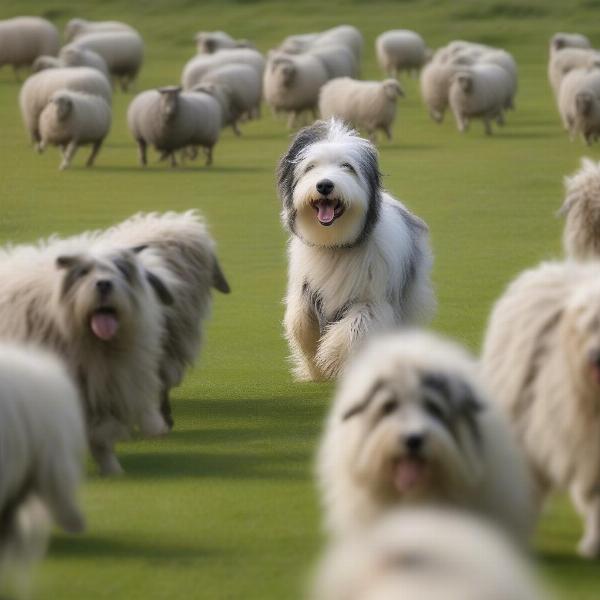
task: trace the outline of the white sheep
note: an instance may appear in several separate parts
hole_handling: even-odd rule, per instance
[[[82,35],[89,33],[105,32],[110,31],[137,31],[127,24],[119,21],[90,21],[79,18],[74,18],[69,21],[66,26],[64,31],[64,35],[67,42],[71,41]]]
[[[316,117],[320,88],[330,79],[323,63],[318,57],[308,54],[288,55],[280,53],[271,53],[264,75],[263,86],[264,98],[274,112],[289,112],[288,127],[294,127],[298,117],[302,112],[308,110]]]
[[[318,45],[308,50],[307,54],[318,57],[322,62],[330,79],[341,77],[358,77],[359,73],[358,63],[352,51],[349,47],[338,44],[329,44],[325,45]]]
[[[363,45],[363,37],[361,33],[356,27],[348,25],[341,25],[321,32],[309,47],[312,48],[334,45],[343,45],[350,49],[353,53],[358,64],[360,62]]]
[[[15,17],[14,18],[0,21],[0,67],[11,64],[18,80],[18,68],[26,66],[31,66],[37,57],[43,55],[56,56],[60,46],[59,33],[55,26],[45,19],[37,17]]]
[[[79,36],[73,43],[76,47],[94,51],[104,59],[112,76],[119,82],[122,91],[126,91],[131,83],[135,80],[142,65],[144,53],[144,45],[141,37],[136,31],[107,31],[103,32],[89,33]]]
[[[64,65],[63,64],[62,61],[57,57],[47,55],[43,55],[36,58],[32,64],[31,69],[32,73],[37,73],[43,70],[54,68],[58,68]]]
[[[255,69],[247,65],[229,64],[215,69],[206,74],[198,85],[194,87],[192,91],[203,91],[215,97],[221,105],[222,113],[222,127],[231,125],[235,134],[240,135],[238,122],[246,117],[252,118],[258,116],[262,97],[262,81]]]
[[[39,149],[40,138],[38,124],[39,116],[54,92],[64,89],[98,95],[102,97],[110,104],[112,96],[112,89],[109,82],[98,70],[87,67],[67,68],[57,68],[44,70],[31,76],[24,82],[19,95],[19,103],[23,120],[31,139]]]
[[[60,170],[67,169],[75,153],[80,145],[92,144],[92,151],[85,165],[91,167],[110,128],[111,122],[111,109],[105,99],[99,96],[68,90],[61,90],[53,94],[49,102],[42,112],[39,119],[39,127],[41,139],[40,146],[41,151],[48,145],[60,146],[63,154],[63,159],[60,165]]]
[[[93,51],[78,47],[72,43],[63,47],[59,53],[59,58],[61,66],[70,67],[78,67],[87,66],[96,69],[105,75],[109,82],[111,78],[110,73],[106,61],[97,53]]]
[[[504,124],[503,110],[509,102],[511,91],[511,82],[510,77],[506,70],[494,64],[476,64],[471,67],[459,70],[453,77],[448,96],[450,106],[455,117],[460,132],[466,131],[470,120],[474,118],[479,118],[483,120],[486,134],[492,134],[491,121],[495,119],[500,124]]]
[[[562,121],[565,128],[569,133],[572,140],[580,133],[588,145],[600,137],[600,69],[574,69],[565,76],[561,84],[558,102]]]
[[[197,49],[199,53],[204,53],[211,54],[223,49],[243,48],[254,47],[252,43],[245,39],[237,40],[225,32],[221,31],[213,31],[211,32],[198,32],[195,37]]]
[[[222,66],[230,64],[244,64],[253,67],[262,79],[265,64],[265,60],[261,53],[256,50],[249,48],[237,48],[233,49],[224,49],[212,54],[201,54],[194,57],[187,62],[182,72],[181,81],[184,90],[189,90],[196,86],[209,71]]]
[[[550,58],[548,65],[548,78],[556,99],[558,99],[562,80],[570,72],[575,69],[592,67],[600,65],[600,52],[590,49],[586,49],[575,47],[567,47],[562,50],[553,53]]]
[[[161,154],[161,160],[170,157],[172,167],[177,165],[175,152],[190,146],[204,148],[207,158],[207,165],[211,165],[213,148],[218,139],[221,127],[221,108],[217,100],[208,94],[193,92],[181,92],[181,88],[171,86],[139,93],[128,106],[127,119],[129,129],[138,146],[140,164],[144,167],[147,163],[147,145],[153,145]]]
[[[496,49],[488,45],[462,40],[455,40],[438,49],[434,54],[432,60],[436,62],[443,63],[450,61],[458,54],[467,51],[475,53],[479,53],[487,51]]]
[[[568,33],[560,32],[553,35],[550,41],[550,54],[561,50],[565,48],[584,48],[591,49],[592,47],[588,38],[584,35],[576,33]]]
[[[318,38],[320,34],[315,32],[311,33],[290,35],[286,37],[276,50],[284,53],[295,54],[305,52]]]
[[[388,139],[392,139],[392,127],[396,116],[397,98],[405,95],[396,79],[388,79],[381,82],[377,81],[359,81],[345,77],[331,80],[321,88],[319,103],[320,118],[327,119],[334,117],[340,118],[353,126],[366,132],[373,141],[377,130],[383,130]]]
[[[390,77],[396,77],[403,71],[418,72],[425,63],[427,59],[427,49],[424,40],[418,33],[408,30],[400,29],[387,31],[378,36],[375,43],[376,53],[380,68]]]
[[[421,95],[431,117],[435,122],[442,123],[448,104],[448,95],[453,76],[459,70],[460,65],[433,60],[423,67],[420,77],[420,85]]]

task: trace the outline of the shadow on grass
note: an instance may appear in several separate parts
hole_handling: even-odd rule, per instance
[[[582,558],[577,555],[574,547],[572,552],[559,552],[555,551],[545,552],[541,552],[538,557],[539,562],[543,568],[551,572],[559,569],[564,572],[568,571],[581,577],[598,578],[598,561],[588,560]]]
[[[121,541],[116,539],[93,536],[77,537],[60,536],[52,539],[50,551],[53,556],[74,557],[95,560],[105,558],[113,560],[117,558],[166,559],[176,559],[180,560],[204,558],[215,554],[215,550],[198,547],[165,545],[162,540],[159,545],[152,546],[145,540],[138,543]]]

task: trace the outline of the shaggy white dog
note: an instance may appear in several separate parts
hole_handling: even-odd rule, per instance
[[[547,597],[529,563],[499,532],[480,521],[463,513],[430,509],[406,509],[395,511],[362,535],[339,541],[328,549],[319,568],[311,600],[540,600]]]
[[[289,275],[284,324],[298,379],[313,380],[338,376],[351,350],[366,337],[377,330],[386,330],[427,318],[432,312],[435,304],[429,278],[432,263],[427,226],[382,189],[376,148],[337,120],[317,123],[300,131],[281,160],[278,171],[278,189],[283,204],[282,221],[292,235],[289,244]]]
[[[165,331],[163,312],[153,288],[158,277],[149,280],[133,250],[88,249],[82,240],[54,241],[33,246],[20,246],[0,251],[0,336],[5,339],[37,343],[58,353],[64,358],[72,376],[79,386],[85,412],[91,451],[103,474],[118,473],[122,470],[113,450],[115,442],[128,436],[129,431],[137,427],[145,435],[157,435],[167,432],[167,427],[160,413],[160,389],[159,368]]]
[[[568,256],[580,260],[595,259],[600,258],[600,164],[584,158],[580,170],[572,176],[565,178],[566,197],[560,213],[566,216],[566,220],[563,238],[563,245]]]
[[[12,587],[22,587],[28,568],[32,562],[43,555],[48,533],[48,515],[65,531],[75,533],[84,530],[84,518],[77,501],[77,490],[83,476],[83,463],[86,447],[84,423],[76,389],[62,363],[58,358],[32,347],[0,343],[0,595]]]
[[[160,366],[160,374],[162,385],[162,413],[169,426],[173,425],[169,396],[170,388],[180,385],[186,368],[195,362],[203,340],[202,324],[209,317],[212,300],[211,288],[228,294],[230,289],[217,259],[215,242],[211,237],[204,222],[195,210],[183,213],[140,213],[98,235],[101,241],[117,248],[138,247],[140,261],[155,284],[156,291],[163,300],[163,309],[166,319],[166,334],[163,341],[163,354]],[[167,290],[160,285],[161,281],[166,284]],[[173,298],[171,303],[165,293]]]
[[[475,361],[459,346],[425,333],[410,331],[374,340],[349,364],[341,381],[326,427],[319,454],[318,473],[328,530],[338,535],[362,529],[390,510],[399,506],[421,504],[442,504],[476,511],[502,525],[521,541],[526,541],[534,523],[534,509],[527,469],[506,423],[490,402],[477,377]]]
[[[569,490],[576,508],[585,522],[585,533],[579,544],[579,554],[588,557],[600,557],[600,263],[546,263],[519,276],[510,286],[494,307],[487,330],[482,359],[484,377],[499,404],[507,411],[530,462],[541,498],[553,488]]]

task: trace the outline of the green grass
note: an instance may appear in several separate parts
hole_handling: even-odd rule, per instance
[[[154,163],[145,171],[136,166],[136,151],[125,127],[125,110],[131,96],[115,95],[113,129],[93,171],[83,169],[84,149],[69,172],[58,173],[59,156],[53,149],[38,157],[28,146],[17,108],[18,87],[9,69],[0,70],[0,241],[26,241],[55,232],[68,234],[113,223],[136,211],[199,208],[206,216],[219,243],[220,258],[233,288],[232,296],[217,296],[201,362],[174,395],[176,430],[164,441],[134,441],[118,447],[128,476],[114,481],[99,480],[91,466],[83,495],[90,531],[79,539],[56,534],[39,576],[37,598],[44,600],[214,598],[301,598],[308,571],[321,545],[318,504],[312,481],[312,457],[333,387],[325,384],[296,384],[290,379],[281,327],[285,281],[285,236],[279,224],[273,172],[278,158],[290,141],[283,124],[266,113],[262,120],[245,126],[241,140],[226,131],[216,149],[215,166],[173,169]],[[177,82],[184,63],[193,53],[192,35],[198,30],[222,29],[253,40],[265,51],[287,34],[322,29],[345,21],[360,26],[366,38],[364,77],[381,78],[374,61],[373,43],[377,33],[396,26],[419,30],[432,48],[458,37],[504,46],[515,55],[521,71],[517,108],[502,131],[487,140],[477,122],[467,135],[459,136],[450,118],[440,127],[429,120],[421,104],[415,79],[406,82],[407,99],[401,101],[394,142],[381,144],[381,165],[387,187],[429,223],[436,257],[434,277],[440,308],[433,326],[477,350],[492,302],[520,269],[560,254],[560,221],[554,216],[562,201],[562,176],[575,170],[582,154],[599,158],[598,146],[587,150],[581,143],[570,143],[561,128],[545,74],[548,37],[555,31],[582,31],[600,46],[598,2],[557,0],[440,2],[436,0],[393,2],[338,0],[295,2],[148,0],[137,2],[79,0],[2,0],[0,18],[23,14],[46,14],[62,26],[71,17],[126,20],[140,29],[147,43],[147,58],[138,89]],[[586,564],[573,555],[581,525],[564,499],[549,505],[536,542],[541,564],[560,599],[598,600],[600,579],[597,564]]]

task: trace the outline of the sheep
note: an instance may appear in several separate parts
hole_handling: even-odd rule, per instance
[[[265,64],[265,60],[261,53],[256,50],[248,48],[238,48],[234,49],[225,49],[208,55],[202,54],[194,57],[187,62],[182,72],[181,81],[184,90],[189,90],[196,86],[208,72],[216,68],[229,64],[244,64],[253,67],[262,79]]]
[[[127,91],[131,83],[135,80],[143,62],[144,46],[141,36],[135,31],[103,31],[81,35],[75,40],[74,45],[79,48],[93,51],[100,55],[105,61],[111,74],[119,83],[123,92]]]
[[[215,69],[206,74],[198,85],[194,87],[192,91],[202,91],[211,95],[218,100],[222,111],[222,127],[231,125],[235,134],[240,135],[237,122],[246,116],[251,117],[258,116],[262,94],[262,82],[255,69],[247,65],[229,64]]]
[[[254,48],[252,43],[245,39],[236,40],[226,33],[222,31],[215,31],[211,32],[198,32],[195,37],[198,52],[201,53],[211,54],[223,49],[244,48]]]
[[[194,92],[182,92],[180,87],[169,86],[140,93],[133,99],[128,108],[127,119],[129,129],[138,146],[140,164],[144,167],[147,163],[147,145],[153,145],[161,154],[161,160],[170,157],[172,167],[177,165],[175,151],[191,146],[200,146],[204,148],[207,156],[206,166],[212,164],[212,150],[218,139],[221,127],[221,108],[217,100],[207,94]]]
[[[43,70],[54,68],[58,68],[64,65],[63,64],[62,61],[57,57],[47,55],[43,55],[36,58],[32,64],[31,69],[32,73],[37,73]]]
[[[396,79],[387,79],[381,82],[375,81],[359,81],[345,77],[331,80],[321,88],[319,100],[319,109],[322,119],[337,117],[351,124],[355,127],[366,131],[370,139],[374,140],[377,130],[383,130],[390,141],[392,137],[392,128],[396,113],[397,98],[405,95]]]
[[[565,48],[578,48],[591,49],[592,47],[588,38],[582,34],[574,33],[564,33],[561,32],[554,34],[550,41],[550,55]]]
[[[600,69],[575,69],[566,75],[561,84],[558,103],[562,121],[565,128],[569,133],[572,140],[580,133],[588,145],[597,139],[600,135]]]
[[[111,79],[109,70],[106,61],[97,53],[91,50],[80,48],[72,44],[70,44],[63,47],[59,53],[59,58],[61,66],[70,67],[76,67],[87,66],[96,69],[106,76],[108,82]]]
[[[510,100],[511,86],[510,76],[503,68],[493,64],[476,64],[469,68],[458,71],[453,78],[448,95],[449,103],[455,117],[458,128],[461,133],[467,130],[470,118],[483,118],[486,135],[492,134],[490,122],[495,118],[499,124],[503,124],[503,110]]]
[[[0,21],[0,68],[5,65],[11,65],[18,81],[18,68],[25,66],[31,66],[37,57],[43,55],[56,56],[60,47],[59,34],[55,26],[43,18],[26,16],[14,18]]]
[[[453,76],[461,65],[441,63],[434,59],[424,67],[421,73],[420,80],[420,85],[421,95],[424,102],[432,119],[438,123],[442,123],[448,103],[448,95]]]
[[[378,36],[375,43],[375,47],[378,61],[381,68],[388,76],[396,78],[401,71],[418,72],[425,63],[427,58],[427,49],[424,40],[417,32],[400,29],[387,31]]]
[[[92,144],[92,151],[85,165],[91,167],[110,128],[111,122],[111,108],[103,97],[69,90],[60,90],[52,95],[49,102],[42,112],[39,119],[39,129],[41,138],[40,149],[42,150],[48,145],[60,146],[63,152],[63,159],[60,166],[60,170],[67,169],[79,145]]]
[[[39,151],[40,135],[38,125],[39,116],[54,92],[64,89],[98,95],[104,98],[109,105],[111,103],[112,91],[110,84],[98,70],[87,67],[69,67],[44,70],[31,76],[24,82],[19,95],[20,109],[24,123],[31,140]]]
[[[299,115],[306,110],[312,111],[315,118],[321,87],[330,79],[323,63],[318,57],[307,54],[289,55],[274,53],[270,55],[264,75],[263,84],[263,92],[266,101],[275,112],[289,112],[288,127],[293,128]]]
[[[90,33],[113,31],[136,31],[133,28],[125,23],[117,21],[89,21],[78,18],[74,18],[69,21],[66,26],[64,32],[65,39],[69,42],[85,34]]]
[[[352,52],[358,65],[362,52],[363,38],[359,30],[352,26],[346,25],[342,25],[317,33],[312,33],[289,36],[283,42],[277,49],[277,51],[289,54],[298,54],[307,52],[312,49],[319,47],[332,46],[343,46],[347,48]]]
[[[320,34],[318,33],[308,33],[306,34],[288,35],[276,50],[285,53],[294,54],[301,53],[309,49],[309,48],[318,38]]]
[[[433,61],[441,63],[446,63],[454,58],[458,54],[467,51],[474,53],[479,53],[496,49],[487,45],[461,40],[455,40],[438,49],[433,56]]]
[[[351,50],[347,47],[339,44],[335,45],[320,45],[308,50],[306,53],[318,57],[322,62],[330,79],[341,77],[358,77],[359,73],[358,64]]]
[[[574,69],[600,66],[600,53],[594,50],[572,47],[568,47],[560,51],[553,53],[550,58],[548,65],[548,78],[556,99],[559,99],[561,83],[565,76]]]

